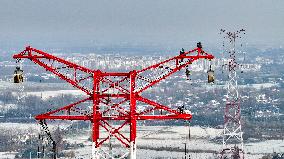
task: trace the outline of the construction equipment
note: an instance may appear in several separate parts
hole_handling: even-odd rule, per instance
[[[19,83],[23,82],[23,70],[18,66],[17,66],[14,72],[14,76],[13,80],[14,78],[14,83]]]
[[[210,69],[207,71],[208,75],[208,83],[214,83],[215,79],[214,72],[211,67],[211,66],[210,64]]]
[[[119,156],[123,158],[127,156],[131,159],[136,159],[136,127],[137,121],[144,120],[176,120],[180,119],[185,120],[190,120],[193,116],[187,111],[181,112],[175,109],[168,107],[146,98],[142,94],[147,90],[176,72],[186,67],[195,61],[201,59],[214,59],[213,55],[209,54],[202,50],[201,42],[197,44],[198,47],[194,49],[181,54],[140,70],[133,70],[129,72],[104,72],[100,70],[93,70],[65,60],[29,46],[22,52],[13,56],[16,59],[28,59],[35,63],[69,83],[74,87],[79,89],[87,95],[87,98],[52,111],[42,114],[36,116],[35,119],[40,121],[40,123],[45,123],[45,120],[79,120],[90,121],[92,124],[92,159],[100,159],[106,152],[101,150],[102,145],[108,141],[113,136],[126,148],[130,150]],[[83,104],[91,101],[92,111],[88,111],[89,107],[85,108]],[[138,103],[148,104],[142,109],[136,109]],[[100,129],[103,129],[110,133],[106,136],[103,136]],[[155,111],[163,111],[163,114],[154,114]],[[129,134],[121,129],[130,129]],[[108,158],[113,158],[113,156],[108,156]]]

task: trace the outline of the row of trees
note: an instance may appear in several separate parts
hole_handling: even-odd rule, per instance
[[[77,99],[78,101],[80,97],[69,95],[64,95],[46,99],[44,99],[38,96],[31,95],[25,96],[23,97],[19,100],[18,96],[9,91],[5,91],[7,92],[2,92],[0,95],[0,101],[2,101],[3,102],[4,110],[1,111],[0,114],[6,118],[27,118],[31,116],[33,117],[34,116],[38,114],[43,113],[50,110],[58,108],[76,101]],[[5,106],[9,105],[10,104],[16,105],[12,108],[7,108],[5,111]]]

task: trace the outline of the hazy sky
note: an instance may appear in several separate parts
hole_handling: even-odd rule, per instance
[[[121,43],[119,42],[142,43],[180,43],[196,41],[204,41],[214,45],[219,37],[218,33],[221,28],[232,30],[244,28],[247,30],[246,41],[253,44],[284,44],[284,0],[107,0],[19,0],[0,0],[0,41],[2,45],[26,45],[27,43],[36,44],[45,44],[49,46],[75,44],[79,46],[96,42]]]

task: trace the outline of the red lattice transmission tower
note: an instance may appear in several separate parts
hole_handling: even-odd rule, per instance
[[[103,144],[107,142],[112,137],[117,139],[125,148],[129,149],[121,158],[128,156],[132,159],[136,158],[136,130],[137,121],[142,120],[163,120],[176,119],[190,120],[193,116],[185,111],[179,111],[158,103],[152,100],[143,97],[142,93],[174,73],[186,67],[199,59],[205,59],[212,60],[214,56],[203,51],[201,43],[198,43],[197,48],[187,52],[181,51],[179,55],[168,59],[140,70],[133,70],[125,73],[117,72],[104,72],[100,70],[93,70],[65,60],[29,46],[23,51],[13,56],[16,59],[28,59],[40,66],[84,92],[88,97],[71,104],[43,114],[38,115],[34,118],[44,124],[46,120],[75,120],[90,121],[92,124],[92,158],[96,159],[101,158],[104,152],[100,150]],[[154,111],[163,111],[163,114],[155,115]],[[102,135],[103,130],[110,134],[106,136]],[[121,130],[127,128],[129,132]],[[143,103],[143,107],[137,107]],[[113,158],[113,156],[108,157]]]
[[[241,108],[240,95],[239,95],[237,79],[238,79],[237,70],[240,69],[240,65],[237,61],[236,43],[236,39],[241,38],[241,34],[246,34],[244,29],[234,32],[228,32],[221,28],[221,34],[225,34],[224,38],[228,40],[229,47],[228,50],[225,50],[228,55],[228,62],[222,66],[226,68],[228,75],[228,80],[226,84],[227,92],[226,99],[226,103],[224,115],[223,143],[223,149],[221,153],[221,159],[229,158],[244,159],[243,140],[243,136],[241,120]]]

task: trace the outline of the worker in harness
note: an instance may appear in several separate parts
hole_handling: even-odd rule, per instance
[[[185,106],[183,105],[181,106],[180,106],[177,108],[179,113],[182,113],[180,114],[184,113]]]
[[[189,79],[189,77],[191,74],[188,68],[186,68],[185,72],[187,79],[188,81]]]
[[[180,51],[180,55],[186,54],[185,53],[184,49],[183,47]],[[182,57],[180,63],[183,62],[184,59]]]

